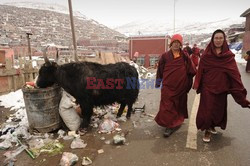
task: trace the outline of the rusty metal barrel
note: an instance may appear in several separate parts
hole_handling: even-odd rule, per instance
[[[54,86],[50,87],[41,89],[35,88],[28,88],[24,87],[22,88],[25,105],[29,124],[30,131],[31,133],[36,132],[42,132],[40,133],[50,132],[55,130],[61,127],[61,119],[59,113],[59,105],[61,98],[62,92],[60,87],[58,86]]]

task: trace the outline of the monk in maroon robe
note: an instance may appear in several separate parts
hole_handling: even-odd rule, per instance
[[[162,80],[161,98],[159,111],[155,119],[158,125],[162,126],[166,128],[164,135],[166,137],[170,136],[176,129],[178,129],[183,122],[185,118],[188,118],[187,103],[187,94],[191,88],[193,83],[192,79],[196,72],[196,70],[189,56],[183,52],[181,48],[182,44],[182,35],[177,34],[172,37],[170,47],[172,48],[167,52],[162,55],[159,61],[158,69],[156,78]],[[160,82],[157,82],[156,87],[160,87]]]
[[[234,58],[235,55],[230,51],[227,43],[225,33],[221,30],[217,30],[213,33],[211,41],[208,45],[202,57],[201,58],[197,74],[195,80],[194,85],[194,89],[198,90],[196,92],[201,94],[200,98],[200,102],[196,119],[196,124],[198,129],[205,130],[205,133],[203,139],[204,142],[210,142],[211,135],[216,133],[215,127],[219,127],[224,130],[226,128],[227,120],[227,95],[230,94],[232,95],[235,101],[243,107],[250,107],[250,102],[246,98],[247,92],[242,83],[241,78],[236,62]]]
[[[250,50],[246,52],[247,56],[246,61],[247,61],[246,68],[246,72],[250,72]]]
[[[191,59],[195,66],[197,67],[199,62],[200,55],[200,51],[196,44],[195,43],[193,49],[192,47],[192,52]]]

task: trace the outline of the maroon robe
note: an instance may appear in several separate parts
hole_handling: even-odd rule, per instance
[[[197,89],[197,93],[201,93],[200,102],[196,119],[196,124],[198,129],[204,130],[213,127],[220,127],[225,130],[227,122],[227,95],[230,94],[232,95],[235,101],[243,107],[248,107],[249,102],[246,98],[247,92],[242,83],[241,78],[236,62],[234,58],[234,54],[230,51],[225,39],[222,49],[222,52],[217,56],[214,46],[212,42],[208,45],[200,61],[198,72],[195,79],[194,85],[194,89]]]
[[[199,56],[195,54],[192,54],[191,59],[195,66],[197,67],[199,62]]]
[[[182,124],[185,118],[188,118],[187,105],[187,95],[192,85],[192,79],[196,72],[195,68],[188,55],[186,55],[182,50],[180,53],[180,57],[174,59],[171,49],[169,52],[163,54],[159,62],[156,79],[162,79],[161,99],[160,104],[160,108],[158,113],[155,118],[157,124],[164,127],[171,128],[178,126]]]
[[[196,67],[198,66],[200,54],[199,52],[199,48],[193,48],[192,50],[193,52],[191,58],[192,61]]]

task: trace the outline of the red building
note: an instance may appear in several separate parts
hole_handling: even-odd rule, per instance
[[[250,50],[250,8],[248,9],[243,13],[239,16],[244,17],[246,17],[245,30],[245,32],[243,40],[243,47],[242,52],[243,54],[249,50]]]
[[[14,61],[14,50],[12,48],[6,47],[0,47],[0,68],[6,66],[7,61],[8,59],[11,63],[12,65]]]
[[[135,60],[136,60],[137,64],[141,65],[145,67],[155,66],[156,63],[158,63],[159,58],[162,54],[168,50],[169,43],[170,41],[170,37],[165,35],[153,36],[147,36],[139,35],[141,36],[136,36],[130,37],[129,42],[129,53],[130,59]]]

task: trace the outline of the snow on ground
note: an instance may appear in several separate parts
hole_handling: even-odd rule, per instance
[[[240,51],[237,51],[233,49],[230,50],[235,54],[235,59],[237,63],[244,65],[246,65],[247,61],[243,58],[242,57],[241,49]]]
[[[11,110],[17,110],[25,107],[23,96],[23,94],[21,90],[21,89],[15,92],[11,92],[5,95],[0,96],[0,106],[4,106],[6,108],[11,108]]]
[[[28,127],[28,121],[25,106],[23,96],[23,94],[21,90],[19,90],[15,92],[11,92],[5,95],[0,96],[0,106],[2,106],[6,108],[9,108],[16,111],[13,115],[10,115],[10,116],[4,125],[2,126],[1,130],[4,134],[5,131],[9,131],[6,135],[2,135],[0,138],[1,139],[11,139],[13,134],[14,135],[23,134],[25,138],[28,138],[29,136],[28,131],[27,133]],[[9,129],[11,128],[15,128],[15,131],[11,134]],[[21,120],[20,122],[16,123],[12,123],[16,121],[14,120],[17,119]]]

